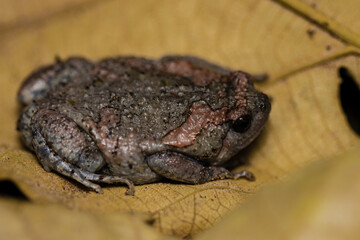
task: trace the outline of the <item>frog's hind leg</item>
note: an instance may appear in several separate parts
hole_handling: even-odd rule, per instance
[[[133,183],[124,177],[103,175],[95,173],[104,167],[105,161],[101,153],[98,148],[86,133],[71,119],[61,113],[46,109],[40,109],[33,115],[31,123],[31,139],[34,152],[37,154],[40,162],[47,171],[53,170],[59,173],[72,178],[86,186],[98,192],[102,192],[101,187],[89,181],[108,183],[123,183],[128,185],[129,189],[128,194],[133,194],[134,190]]]
[[[89,181],[71,164],[64,161],[57,155],[52,152],[46,142],[44,138],[38,130],[33,130],[33,144],[36,155],[43,165],[45,169],[49,170],[53,170],[64,175],[69,177],[94,190],[97,192],[102,192],[101,188],[100,186]]]
[[[199,184],[215,180],[224,179],[233,179],[244,178],[251,181],[255,179],[253,174],[245,170],[238,173],[232,173],[226,169],[222,167],[208,166],[204,166],[200,163],[189,157],[177,152],[164,151],[151,155],[147,158],[147,162],[150,168],[158,174],[170,179],[187,183],[195,184]]]
[[[128,191],[125,193],[129,195],[134,195],[134,186],[132,182],[127,179],[116,176],[110,176],[93,173],[89,172],[85,170],[82,170],[63,160],[55,153],[50,149],[46,142],[44,138],[38,130],[33,130],[33,146],[38,158],[39,158],[45,169],[53,170],[63,175],[71,178],[77,181],[85,186],[90,188],[99,193],[103,192],[100,186],[91,182],[92,181],[106,183],[125,183],[128,187]]]

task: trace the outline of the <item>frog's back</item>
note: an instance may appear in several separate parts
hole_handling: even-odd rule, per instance
[[[102,122],[102,124],[106,124],[114,131],[121,136],[125,136],[131,132],[140,135],[145,138],[150,136],[156,139],[160,139],[172,130],[178,127],[185,122],[190,113],[191,106],[194,102],[205,101],[214,110],[227,106],[229,99],[225,96],[220,96],[222,91],[226,91],[226,83],[216,82],[212,83],[210,87],[197,86],[188,78],[172,74],[157,72],[141,72],[134,69],[129,69],[128,71],[112,75],[108,75],[102,79],[98,77],[92,76],[90,81],[83,85],[80,89],[67,87],[64,91],[64,96],[66,92],[68,102],[71,102],[73,106],[76,110],[89,117],[97,122],[101,122],[101,113],[106,109],[111,109],[111,114],[114,115],[110,123]]]

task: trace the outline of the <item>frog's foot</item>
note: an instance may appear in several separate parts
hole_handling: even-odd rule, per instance
[[[199,184],[215,180],[224,179],[235,179],[244,178],[250,181],[256,180],[252,173],[245,170],[234,174],[222,167],[204,166],[200,163],[189,157],[177,152],[164,151],[151,155],[147,158],[147,162],[150,168],[158,174],[170,179],[187,183],[195,184]]]
[[[110,176],[92,173],[85,170],[81,170],[70,163],[66,162],[50,149],[46,142],[44,138],[38,130],[33,130],[32,134],[33,136],[33,144],[34,150],[43,166],[45,170],[49,171],[53,170],[63,175],[71,178],[77,181],[87,187],[99,193],[103,193],[103,192],[100,186],[91,182],[92,181],[106,183],[123,183],[128,186],[127,195],[134,195],[134,184],[130,180],[116,176]]]
[[[111,184],[112,183],[123,183],[127,185],[128,186],[128,190],[126,191],[126,195],[134,195],[135,190],[134,189],[134,183],[128,179],[123,177],[107,175],[97,174],[81,170],[80,169],[81,174],[88,180],[105,183]]]
[[[246,170],[242,170],[242,171],[234,173],[233,176],[234,179],[237,179],[244,178],[250,181],[255,181],[255,175],[251,172]]]

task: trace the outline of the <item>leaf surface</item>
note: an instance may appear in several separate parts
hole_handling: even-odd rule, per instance
[[[154,226],[163,233],[180,236],[191,236],[210,227],[260,188],[276,181],[285,181],[295,172],[307,166],[360,146],[359,136],[350,128],[339,97],[339,86],[342,81],[338,71],[343,67],[350,72],[355,82],[360,83],[359,37],[358,0],[349,1],[345,4],[341,1],[310,1],[290,0],[286,1],[234,0],[216,1],[188,0],[175,2],[160,0],[132,1],[118,0],[96,1],[87,0],[67,1],[51,1],[31,0],[27,11],[21,9],[22,1],[4,0],[2,10],[11,5],[6,15],[0,15],[0,70],[0,98],[2,113],[0,117],[0,179],[10,179],[35,203],[57,203],[72,208],[96,213],[123,212],[136,212],[151,214]],[[182,184],[164,183],[137,186],[135,196],[125,196],[125,186],[104,186],[104,194],[92,193],[66,178],[43,170],[33,155],[23,148],[15,129],[20,108],[16,101],[16,92],[24,77],[40,65],[52,63],[55,56],[66,57],[80,55],[94,60],[113,55],[136,55],[156,58],[169,54],[186,54],[195,55],[224,66],[247,71],[254,74],[268,73],[270,80],[257,86],[272,98],[272,110],[269,121],[262,134],[242,155],[249,163],[234,170],[249,169],[255,173],[258,180],[254,182],[223,180],[195,186]]]
[[[74,211],[59,205],[49,204],[36,204],[4,198],[0,198],[0,213],[1,211],[0,226],[1,238],[14,240],[33,239],[45,240],[50,239],[87,239],[91,240],[104,239],[172,239],[169,237],[165,237],[144,223],[141,217],[127,214],[111,213],[105,214]]]
[[[319,162],[305,169],[285,183],[273,185],[262,191],[224,219],[217,225],[197,238],[198,240],[226,239],[237,235],[243,239],[357,239],[360,235],[359,223],[360,209],[358,202],[360,195],[360,181],[358,171],[360,164],[359,160],[360,148],[345,153],[328,161]]]

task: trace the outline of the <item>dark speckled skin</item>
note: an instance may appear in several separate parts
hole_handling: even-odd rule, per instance
[[[130,57],[110,58],[94,63],[82,58],[70,58],[65,61],[58,60],[55,64],[39,69],[25,80],[19,92],[19,100],[25,106],[18,123],[18,128],[26,145],[36,153],[45,170],[53,170],[70,177],[101,193],[101,188],[92,182],[120,182],[129,185],[128,194],[133,194],[133,184],[143,184],[157,181],[164,177],[183,182],[196,184],[218,179],[245,177],[250,180],[254,177],[247,171],[233,174],[220,166],[249,144],[260,132],[267,120],[271,108],[268,96],[255,90],[250,76],[244,72],[228,70],[194,57],[169,56],[158,60]]]

